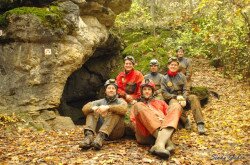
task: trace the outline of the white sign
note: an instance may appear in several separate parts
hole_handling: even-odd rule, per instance
[[[51,55],[52,52],[51,49],[45,49],[44,51],[45,55]]]
[[[1,29],[0,31],[0,36],[4,35],[3,34],[3,31]]]

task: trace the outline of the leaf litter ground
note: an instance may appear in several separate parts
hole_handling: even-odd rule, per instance
[[[211,90],[217,92],[220,96],[220,100],[211,96],[208,103],[202,110],[206,121],[206,135],[198,135],[196,125],[194,122],[193,117],[190,111],[188,112],[192,121],[192,130],[188,131],[184,129],[179,130],[174,134],[173,141],[177,147],[175,151],[168,160],[161,159],[148,153],[150,146],[145,146],[137,144],[134,139],[124,138],[113,142],[107,141],[101,151],[90,150],[86,151],[81,151],[78,146],[84,137],[83,134],[82,126],[77,126],[75,130],[69,131],[51,131],[47,132],[43,131],[38,132],[27,129],[21,129],[17,128],[12,131],[7,131],[2,128],[0,138],[0,164],[104,164],[123,164],[127,165],[138,164],[206,164],[237,164],[241,165],[250,163],[250,157],[249,153],[250,147],[249,139],[250,131],[250,89],[249,84],[240,83],[235,80],[223,78],[223,74],[210,66],[207,60],[203,59],[194,59],[193,63],[194,67],[193,82],[193,86],[206,86]]]

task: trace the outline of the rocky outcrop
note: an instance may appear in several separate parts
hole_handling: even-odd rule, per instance
[[[81,109],[83,105],[89,101],[97,99],[102,97],[103,92],[99,90],[102,89],[104,82],[109,78],[109,74],[112,70],[112,69],[116,67],[116,61],[118,61],[120,48],[121,43],[114,35],[110,34],[109,38],[103,46],[98,47],[91,58],[79,69],[72,73],[68,79],[64,89],[63,95],[62,95],[60,108],[59,110],[62,115],[66,116],[70,116],[74,122],[80,124],[84,122],[84,120]]]
[[[29,5],[38,6],[42,4],[43,8],[24,7],[16,8],[6,12],[0,16],[0,28],[3,32],[0,38],[0,78],[1,82],[0,87],[0,113],[20,113],[30,114],[29,122],[39,121],[44,128],[53,128],[58,127],[56,123],[51,124],[53,120],[59,120],[58,117],[46,119],[42,119],[43,114],[48,111],[56,112],[61,106],[60,113],[78,120],[80,113],[79,109],[82,104],[90,99],[97,98],[100,89],[104,81],[109,77],[109,73],[119,55],[120,44],[117,38],[109,33],[109,27],[113,25],[114,19],[117,14],[128,9],[132,0],[123,1],[115,0],[90,0],[86,1],[82,0],[73,0],[71,1],[53,1],[52,5],[50,0],[45,3],[35,5],[36,1],[30,1]],[[16,6],[10,3],[8,7]],[[78,111],[74,113],[74,106]],[[124,4],[125,8],[120,8]],[[24,4],[29,1],[23,1]],[[119,6],[119,8],[114,7]]]

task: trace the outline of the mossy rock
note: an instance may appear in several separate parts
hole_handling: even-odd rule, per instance
[[[10,10],[14,8],[25,6],[34,6],[38,7],[39,6],[43,6],[47,5],[51,3],[56,0],[0,0],[0,12],[3,13],[6,11]]]
[[[203,106],[207,103],[209,96],[209,89],[208,91],[207,87],[199,86],[195,87],[191,87],[191,92],[189,93],[196,95],[199,99],[201,103],[202,107]]]
[[[214,58],[210,60],[210,65],[214,66],[216,68],[223,67],[224,66],[223,62],[221,58]]]
[[[7,21],[8,16],[13,14],[20,15],[31,14],[37,16],[42,22],[45,26],[52,27],[52,28],[61,27],[63,23],[63,15],[61,11],[59,10],[58,6],[51,6],[43,8],[33,7],[21,7],[10,10],[1,15],[0,16],[0,26],[3,27],[7,27],[8,25],[8,19]]]

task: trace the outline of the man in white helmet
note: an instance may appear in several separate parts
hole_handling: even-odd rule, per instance
[[[153,59],[151,59],[149,64],[150,66],[150,73],[144,76],[144,80],[149,79],[154,82],[156,91],[155,89],[155,91],[154,94],[156,98],[156,99],[163,100],[163,98],[161,92],[161,81],[164,75],[160,73],[159,74],[159,69],[160,65],[158,61],[159,60]]]
[[[115,84],[115,79],[108,79],[104,85],[105,89],[105,94],[106,94],[105,98],[91,102],[90,102],[83,106],[82,110],[86,118],[86,125],[84,129],[84,134],[85,136],[83,142],[78,146],[83,149],[88,149],[92,147],[98,150],[103,146],[103,140],[108,139],[112,139],[110,140],[121,138],[124,134],[124,128],[125,130],[124,121],[124,117],[127,111],[127,103],[122,99],[118,97],[117,91],[118,87],[116,83]],[[94,140],[94,136],[97,132],[97,136]]]
[[[182,46],[178,46],[176,50],[176,55],[180,64],[179,65],[179,71],[181,71],[185,76],[187,80],[187,90],[191,91],[190,90],[191,86],[192,68],[192,64],[191,59],[190,59],[186,57],[184,57],[184,48]]]
[[[135,70],[135,60],[133,56],[126,56],[124,59],[124,71],[120,72],[116,78],[116,82],[118,86],[118,92],[117,90],[119,97],[120,97],[126,100],[126,102],[130,104],[134,104],[136,101],[136,100],[140,98],[140,85],[144,78],[141,72],[137,70]]]

